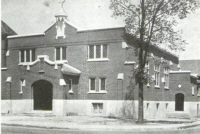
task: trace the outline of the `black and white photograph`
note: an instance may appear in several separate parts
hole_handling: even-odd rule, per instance
[[[1,111],[1,134],[7,134],[200,134],[200,0],[1,0]]]

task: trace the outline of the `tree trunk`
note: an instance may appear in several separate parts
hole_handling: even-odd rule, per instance
[[[138,123],[141,124],[143,123],[143,116],[144,118],[143,111],[143,83],[141,82],[139,82],[139,85],[138,98],[139,103],[138,108]]]

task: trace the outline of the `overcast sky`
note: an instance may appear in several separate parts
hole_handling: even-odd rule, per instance
[[[55,15],[60,7],[57,0],[1,0],[1,8],[2,6],[1,16],[2,20],[9,25],[13,30],[19,34],[24,34],[43,33],[55,20]],[[111,17],[112,12],[109,8],[109,4],[110,0],[65,0],[64,7],[66,13],[67,13],[69,21],[80,29],[84,29],[103,28],[113,27],[124,26],[124,20],[119,18],[116,19]],[[186,51],[180,53],[180,59],[200,59],[200,8],[194,14],[190,14],[186,19],[179,21],[179,25],[178,28],[183,30],[183,38],[190,44],[186,47]],[[50,4],[43,4],[47,2]]]

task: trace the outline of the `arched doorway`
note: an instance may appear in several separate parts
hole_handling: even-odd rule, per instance
[[[179,93],[175,95],[175,111],[184,111],[184,94],[180,93]]]
[[[33,109],[36,110],[52,110],[52,98],[53,92],[52,94],[53,88],[53,87],[51,83],[45,80],[41,80],[34,82],[32,86],[33,90],[33,99],[34,105]]]

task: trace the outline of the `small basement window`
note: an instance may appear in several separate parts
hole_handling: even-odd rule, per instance
[[[98,114],[103,113],[103,103],[93,103],[93,113]]]

